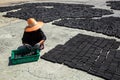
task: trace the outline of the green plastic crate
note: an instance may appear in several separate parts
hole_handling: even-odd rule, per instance
[[[40,55],[40,50],[36,50],[35,52],[37,53],[34,55],[24,56],[19,58],[15,58],[15,55],[18,54],[22,54],[24,52],[28,52],[30,51],[18,50],[12,50],[11,52],[11,56],[10,61],[12,65],[24,63],[36,61],[39,59]]]

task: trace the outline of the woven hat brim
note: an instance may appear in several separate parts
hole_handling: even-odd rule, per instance
[[[28,32],[36,31],[37,30],[41,28],[42,28],[44,23],[42,22],[36,22],[38,23],[34,26],[30,27],[26,27],[25,31]]]

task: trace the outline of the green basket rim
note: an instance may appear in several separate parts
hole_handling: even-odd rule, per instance
[[[30,58],[31,57],[40,56],[40,52],[42,51],[38,50],[36,52],[38,53],[35,55],[30,56],[26,56],[18,58],[17,59]],[[12,61],[13,59],[17,60],[15,59],[15,55],[14,51],[19,51],[17,50],[12,50],[11,53],[11,57]]]

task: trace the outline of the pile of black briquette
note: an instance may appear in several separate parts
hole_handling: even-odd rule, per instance
[[[25,52],[17,54],[15,54],[15,59],[20,58],[22,58],[28,56],[36,55],[37,54],[34,50],[33,52]]]

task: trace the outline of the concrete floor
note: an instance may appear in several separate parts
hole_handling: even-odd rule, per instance
[[[11,50],[15,49],[19,46],[21,45],[21,38],[23,34],[24,27],[27,25],[25,21],[23,20],[18,20],[17,22],[6,25],[4,27],[0,27],[0,53],[0,80],[104,80],[104,79],[94,76],[82,71],[70,68],[64,65],[52,63],[44,60],[43,59],[39,59],[39,61],[35,62],[22,64],[18,65],[10,66],[8,65],[9,61],[9,57],[11,56]],[[43,28],[42,28],[45,33],[47,37],[47,40],[45,44],[45,48],[41,53],[42,56],[45,52],[47,52],[59,44],[63,44],[78,33],[90,35],[94,36],[98,36],[108,38],[113,38],[117,40],[118,41],[120,41],[120,39],[115,38],[113,37],[109,37],[105,35],[83,30],[74,29],[63,27],[59,27],[50,23],[45,23],[47,24],[44,24]],[[95,4],[97,8],[98,7],[105,8],[109,9],[109,7],[106,7],[104,2],[106,1],[104,0],[68,0],[51,0],[50,2],[62,2],[76,3]],[[115,11],[116,12],[116,16],[120,16],[120,12],[118,10],[117,12]],[[47,0],[44,2],[48,2]],[[9,20],[8,21],[9,23]]]
[[[37,62],[28,63],[17,65],[12,66],[8,66],[9,58],[11,54],[10,53],[11,50],[16,49],[20,44],[21,46],[21,39],[24,27],[26,24],[26,22],[25,21],[21,21],[4,27],[1,27],[0,32],[1,36],[0,37],[0,45],[1,43],[0,49],[1,47],[0,61],[1,66],[0,69],[0,80],[103,80],[103,79],[96,77],[79,70],[69,68],[66,66],[58,64],[56,64],[46,61],[42,59],[38,59],[40,60]],[[44,50],[41,52],[41,56],[42,55],[46,52],[53,48],[58,44],[63,44],[78,33],[86,33],[86,31],[82,31],[71,29],[66,28],[62,27],[59,27],[51,25],[51,23],[48,23],[44,25],[43,30],[45,33],[47,37],[47,40],[45,46],[46,46]]]

